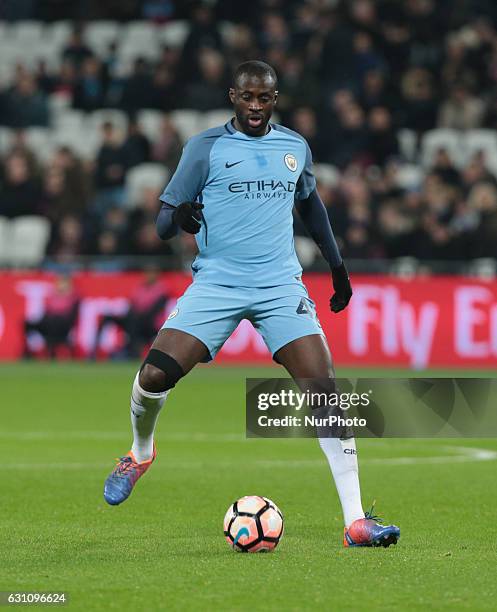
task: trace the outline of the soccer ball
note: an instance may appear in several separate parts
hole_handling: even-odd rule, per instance
[[[274,502],[267,498],[259,496],[245,496],[236,501],[229,507],[224,519],[224,533],[227,543],[237,552],[269,552],[275,549],[283,534],[284,528],[284,523],[282,514]]]

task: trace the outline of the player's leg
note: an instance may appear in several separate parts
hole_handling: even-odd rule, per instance
[[[253,324],[262,335],[275,360],[283,365],[294,379],[312,379],[306,383],[314,381],[316,385],[326,384],[331,392],[335,391],[334,372],[331,355],[316,314],[313,301],[309,297],[305,287],[300,281],[290,285],[259,290],[252,317]],[[348,438],[343,440],[327,431],[318,431],[317,433],[320,444],[329,462],[341,502],[346,526],[364,515],[361,502],[356,449],[353,437],[349,434]]]
[[[243,312],[245,295],[235,294],[232,288],[192,283],[180,300],[157,336],[133,383],[131,402],[131,418],[133,430],[133,446],[127,456],[123,457],[107,481],[104,490],[104,495],[109,504],[119,504],[128,497],[136,481],[148,468],[155,458],[154,431],[160,411],[170,391],[178,381],[200,361],[207,361],[215,356],[217,352],[239,323]]]
[[[400,535],[400,529],[394,525],[384,526],[377,522],[371,511],[365,514],[362,509],[358,471],[357,455],[355,441],[350,432],[318,431],[319,442],[328,460],[335,482],[342,506],[345,524],[344,546],[388,546],[396,543]],[[330,352],[324,337],[318,333],[301,337],[285,345],[274,354],[275,359],[283,365],[304,390],[323,392],[323,386],[327,393],[337,392]],[[313,380],[317,381],[314,389]]]
[[[331,355],[316,314],[314,305],[302,283],[297,283],[261,291],[253,315],[253,323],[263,336],[268,347],[276,360],[285,366],[290,375],[302,385],[307,386],[314,380],[318,391],[322,392],[324,384],[330,392],[335,392],[335,381]],[[325,454],[330,465],[342,506],[346,528],[344,534],[344,546],[361,546],[388,545],[396,542],[400,534],[400,529],[392,525],[384,527],[374,520],[369,513],[364,514],[361,503],[356,446],[353,433],[345,428],[341,431],[330,431],[326,427],[317,431],[320,445]],[[319,411],[328,409],[324,407],[317,407]]]
[[[336,392],[333,366],[330,352],[324,336],[320,334],[314,334],[301,337],[285,345],[275,353],[274,358],[285,367],[291,376],[306,386],[306,390],[323,392],[323,385],[327,387],[325,392],[330,393]],[[334,479],[341,503],[346,528],[356,520],[364,517],[364,512],[362,507],[358,471],[357,455],[355,441],[349,432],[348,436],[336,437],[341,434],[323,429],[317,432],[320,445],[328,460]],[[313,384],[320,388],[313,388]]]
[[[176,329],[163,329],[158,334],[140,370],[135,377],[131,397],[131,418],[133,430],[133,442],[132,451],[136,459],[140,462],[151,459],[153,452],[153,436],[159,413],[170,391],[180,379],[186,374],[198,363],[204,360],[208,355],[208,350],[204,344],[194,336]]]
[[[208,356],[209,351],[202,342],[190,334],[174,329],[163,329],[159,333],[134,380],[131,395],[131,418],[133,433],[133,444],[130,452],[119,460],[118,464],[105,482],[104,497],[109,504],[118,505],[128,498],[136,482],[148,469],[155,458],[154,433],[159,414],[170,391],[180,379],[198,363]]]

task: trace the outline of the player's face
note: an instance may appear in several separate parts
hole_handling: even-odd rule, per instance
[[[273,79],[269,77],[264,78],[256,77],[242,76],[238,81],[234,87],[229,90],[230,99],[233,104],[235,113],[235,127],[246,134],[252,136],[261,136],[267,133],[267,125],[272,114],[277,98],[278,93],[275,89],[275,84]]]

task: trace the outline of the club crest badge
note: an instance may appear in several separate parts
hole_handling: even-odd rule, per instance
[[[291,153],[287,153],[284,157],[284,161],[287,168],[293,172],[295,172],[297,168],[297,161],[296,157],[292,154]]]

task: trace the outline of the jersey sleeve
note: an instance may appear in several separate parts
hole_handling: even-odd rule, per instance
[[[206,184],[209,172],[209,163],[210,151],[212,144],[202,139],[194,137],[187,142],[176,170],[160,197],[162,202],[175,206],[187,201],[196,201]]]
[[[308,198],[311,193],[316,189],[316,181],[312,169],[312,154],[308,143],[304,140],[306,153],[305,156],[305,160],[304,167],[297,182],[295,196],[296,200],[304,200]]]

